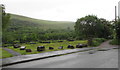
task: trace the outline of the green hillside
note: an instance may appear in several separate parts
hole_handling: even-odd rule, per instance
[[[22,27],[20,26],[25,27],[34,27],[39,28],[44,30],[51,29],[65,29],[69,28],[73,30],[74,28],[74,22],[60,21],[49,21],[45,20],[35,19],[23,16],[12,14],[11,15],[11,21],[12,25],[11,23],[12,26],[17,26]]]
[[[3,33],[3,43],[12,43],[16,41],[21,42],[39,41],[42,40],[55,40],[64,39],[73,38],[74,35],[72,34],[76,34],[74,32],[74,27],[75,23],[74,22],[62,21],[53,21],[43,20],[31,18],[19,15],[11,14],[10,23],[7,27],[7,28]]]

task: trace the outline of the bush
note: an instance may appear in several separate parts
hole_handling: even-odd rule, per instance
[[[120,45],[120,43],[118,41],[120,40],[116,39],[112,39],[114,40],[110,41],[110,44],[115,45]]]
[[[95,46],[95,47],[100,45],[102,43],[95,41],[93,41],[93,45],[91,46]]]
[[[101,43],[106,41],[106,39],[102,38],[94,38],[93,41],[93,45],[91,46],[99,46]]]
[[[94,38],[94,40],[101,43],[107,40],[104,38]]]

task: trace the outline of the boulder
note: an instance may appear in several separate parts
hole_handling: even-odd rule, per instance
[[[52,43],[48,41],[49,42],[46,41],[42,42],[42,41],[39,43]]]
[[[74,49],[74,46],[70,45],[69,44],[67,48]]]
[[[75,48],[81,48],[89,46],[86,44],[79,44],[75,46],[77,47]]]
[[[37,49],[37,51],[44,51],[45,49],[45,47],[43,46],[38,46]]]
[[[27,48],[24,46],[22,46],[21,45],[20,50],[25,50]]]
[[[26,52],[32,52],[32,50],[30,49],[26,49]]]
[[[75,40],[69,39],[66,41],[73,41]]]
[[[49,47],[49,50],[55,49],[53,47]]]
[[[59,46],[61,47],[58,47],[58,49],[63,49],[63,46]]]
[[[83,44],[83,47],[87,47],[88,45],[87,44]]]
[[[5,47],[9,47],[7,46],[2,46]]]
[[[78,44],[77,46],[76,44],[76,48],[83,48],[83,45],[82,44]]]
[[[60,42],[64,42],[62,41],[57,41]]]
[[[30,44],[37,44],[34,42],[30,42]]]
[[[13,47],[15,48],[19,48],[21,46],[18,44],[14,44]]]

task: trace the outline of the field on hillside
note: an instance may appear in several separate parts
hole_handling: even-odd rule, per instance
[[[64,40],[64,42],[55,42],[58,40],[55,41],[51,43],[40,43],[36,42],[36,44],[19,44],[22,46],[26,46],[26,49],[32,49],[32,52],[27,52],[24,50],[20,50],[20,48],[13,48],[13,46],[8,47],[8,48],[20,53],[23,55],[29,54],[33,54],[47,52],[52,51],[63,50],[68,49],[67,46],[69,45],[73,45],[75,48],[77,44],[82,43],[80,44],[85,44],[88,42],[86,40],[76,41],[68,41]],[[37,49],[38,46],[45,46],[45,51],[38,52]],[[53,47],[54,49],[53,50],[49,50],[49,47]],[[59,46],[63,46],[63,49],[58,49],[58,47],[61,47]]]

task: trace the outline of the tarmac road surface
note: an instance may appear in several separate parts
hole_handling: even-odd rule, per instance
[[[102,51],[97,51],[92,54],[89,54],[89,51],[84,52],[80,52],[66,55],[54,57],[44,59],[33,61],[28,62],[24,63],[17,64],[4,67],[5,68],[118,68],[118,49],[110,49],[112,50]]]

